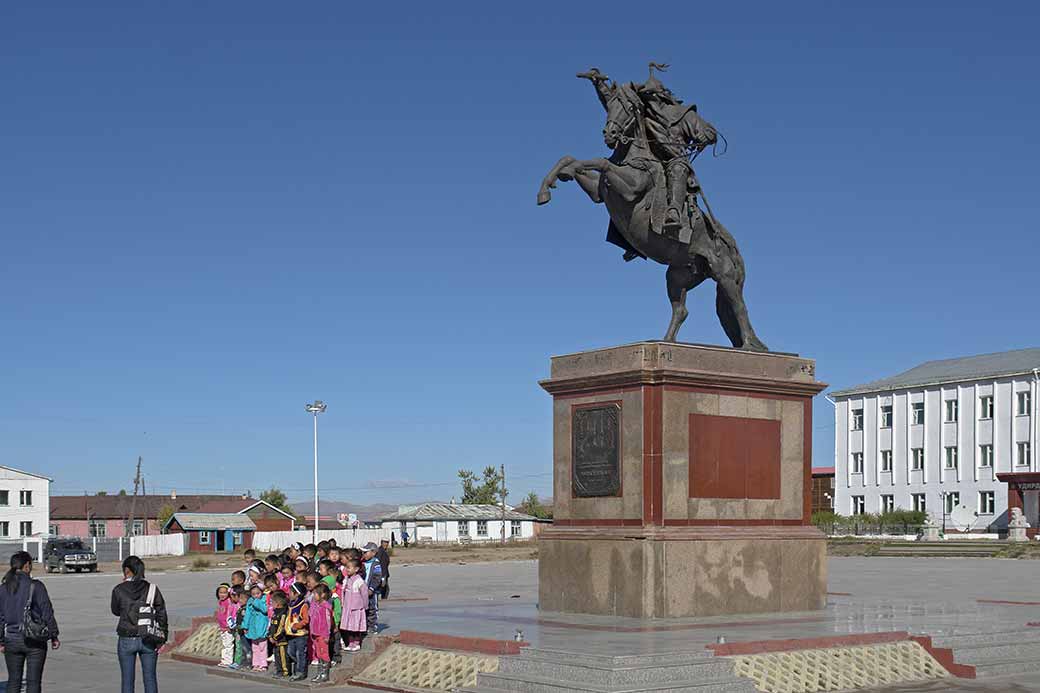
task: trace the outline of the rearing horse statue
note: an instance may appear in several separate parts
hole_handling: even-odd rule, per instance
[[[716,281],[716,309],[722,327],[735,348],[768,352],[767,347],[756,335],[750,322],[743,294],[745,267],[733,236],[712,216],[701,213],[694,194],[687,195],[682,217],[683,229],[678,233],[660,232],[658,216],[665,191],[664,167],[647,137],[644,104],[635,85],[613,83],[608,87],[597,70],[577,76],[592,79],[607,113],[603,134],[605,144],[614,151],[609,158],[577,160],[569,156],[562,157],[543,179],[537,199],[539,205],[548,203],[557,180],[576,181],[594,203],[605,203],[610,216],[607,240],[626,249],[625,260],[640,256],[666,265],[667,292],[673,310],[664,341],[675,341],[680,327],[689,313],[685,305],[687,292],[709,278]],[[691,181],[690,191],[697,189]]]

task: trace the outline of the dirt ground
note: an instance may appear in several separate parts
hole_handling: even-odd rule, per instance
[[[471,545],[456,545],[396,547],[391,554],[391,565],[407,565],[453,563],[462,564],[537,559],[538,554],[536,542],[516,542],[507,544]],[[183,556],[145,558],[148,570],[165,572],[240,567],[244,561],[241,553],[233,554],[194,553]],[[120,565],[116,562],[99,564],[99,571],[105,573],[119,573]]]

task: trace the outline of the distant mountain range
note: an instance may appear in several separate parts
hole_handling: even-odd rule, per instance
[[[341,513],[355,513],[361,521],[373,521],[397,513],[399,505],[393,504],[377,504],[365,505],[343,501],[319,499],[319,515],[324,516],[335,516]],[[299,501],[290,503],[294,511],[300,515],[313,515],[313,501]],[[411,506],[419,503],[412,503]]]

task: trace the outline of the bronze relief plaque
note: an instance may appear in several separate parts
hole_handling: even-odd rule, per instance
[[[619,404],[613,403],[599,406],[577,408],[572,411],[572,487],[574,498],[620,496],[621,486],[620,449],[620,420],[621,408]]]

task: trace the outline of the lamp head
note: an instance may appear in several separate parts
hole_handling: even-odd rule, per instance
[[[305,408],[310,413],[316,414],[326,412],[327,406],[323,401],[319,400],[315,400],[314,404],[307,404]]]

